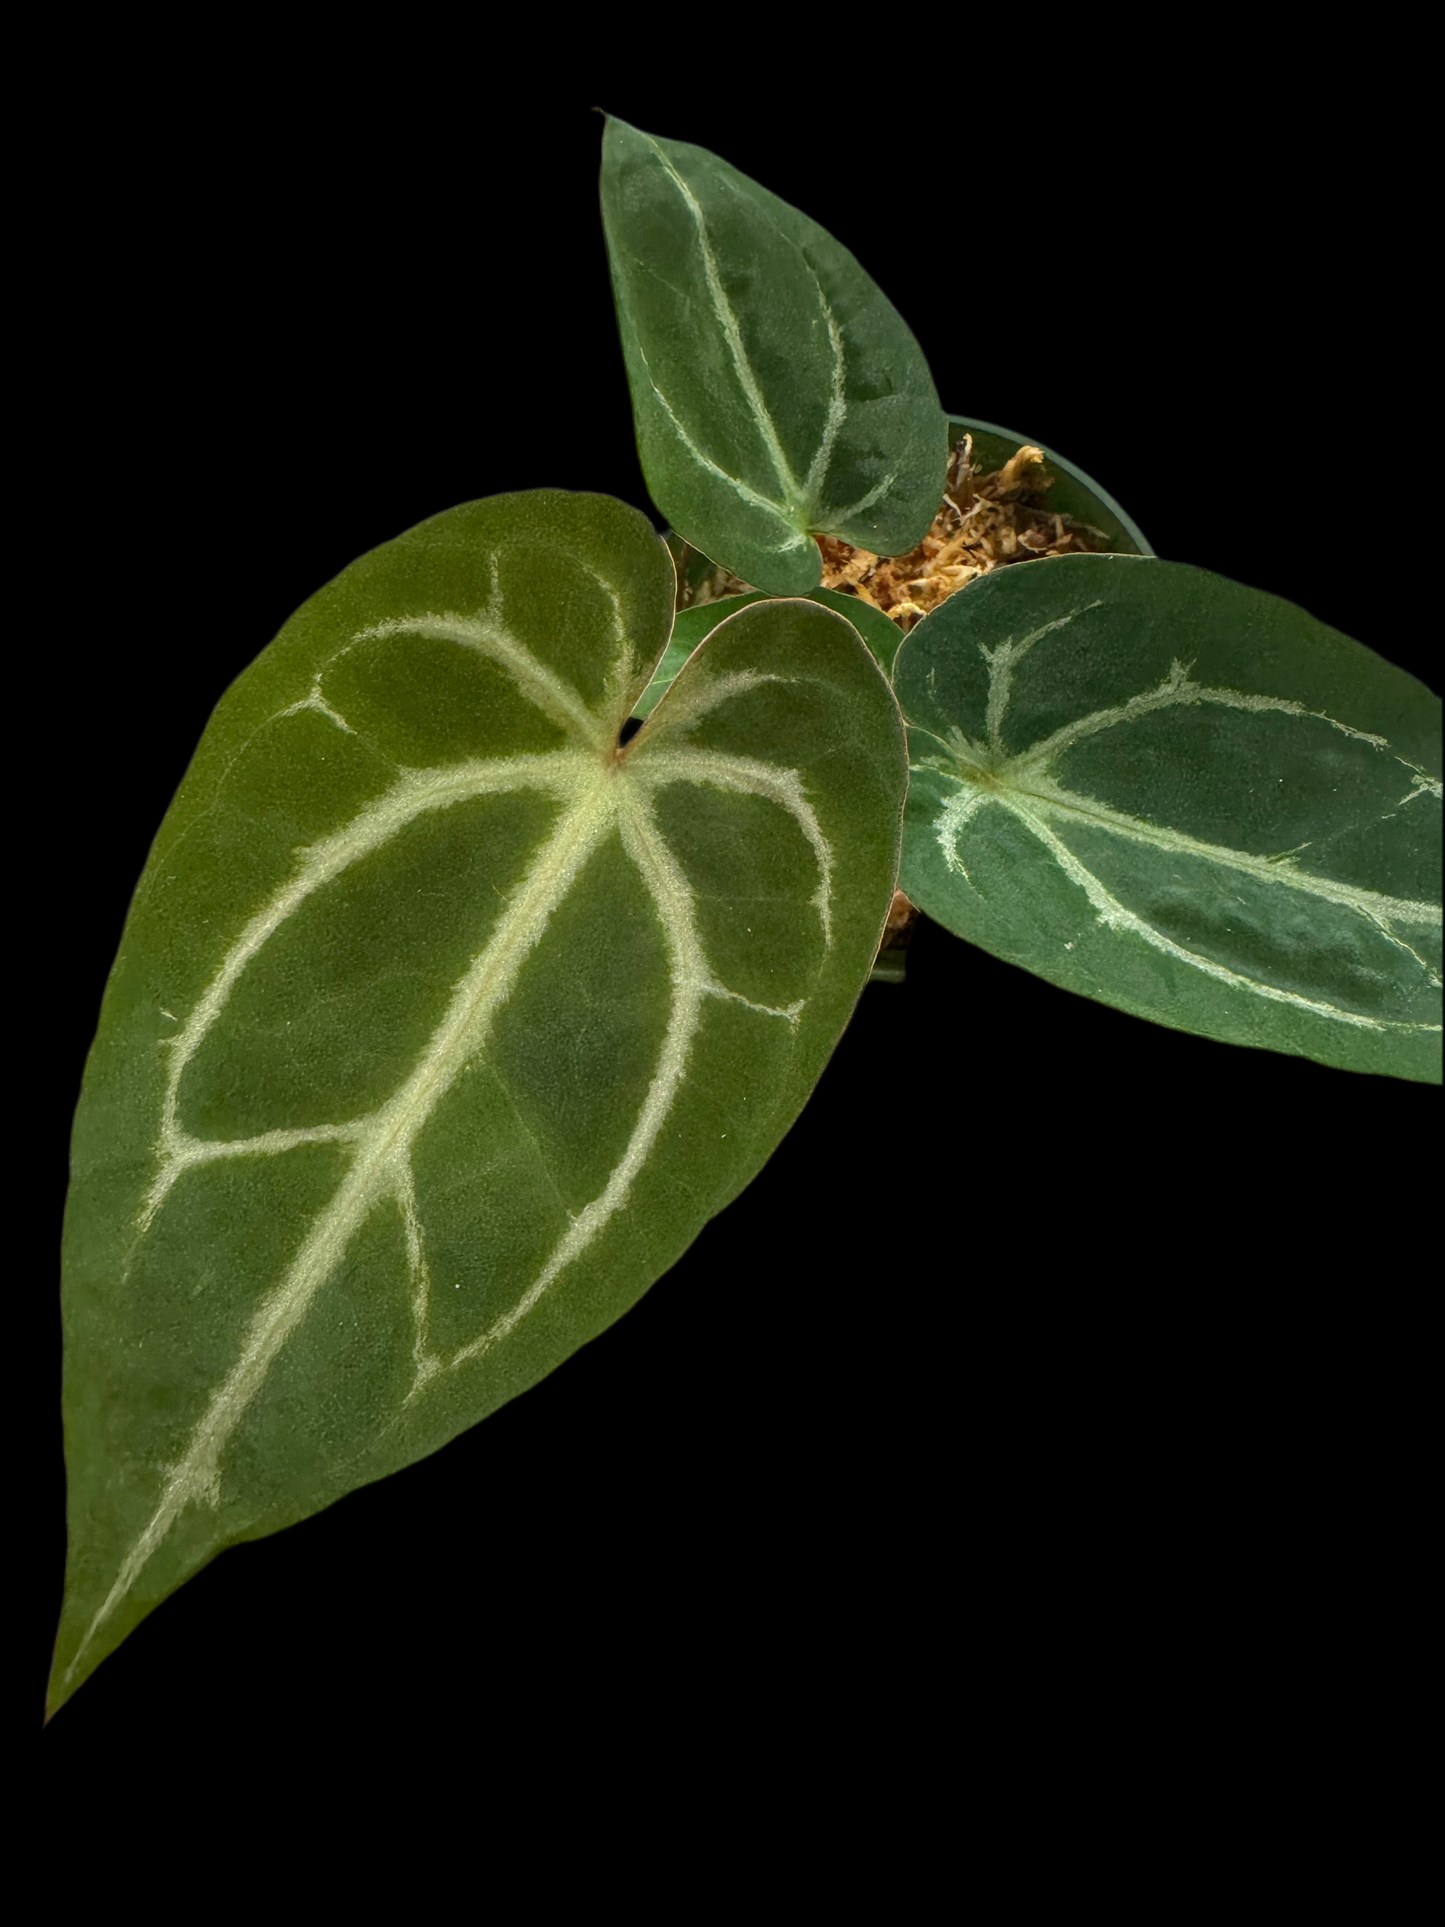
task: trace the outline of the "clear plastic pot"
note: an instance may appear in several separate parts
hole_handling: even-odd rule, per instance
[[[988,472],[1002,467],[1020,447],[1031,444],[1041,449],[1049,472],[1054,479],[1047,498],[1049,507],[1100,530],[1108,539],[1112,552],[1153,556],[1155,552],[1131,517],[1101,487],[1076,466],[1044,444],[993,423],[950,416],[950,446],[955,445],[965,431],[973,436],[975,464]]]

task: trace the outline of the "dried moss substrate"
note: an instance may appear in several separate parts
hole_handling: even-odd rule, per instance
[[[1053,483],[1040,448],[1021,446],[1002,468],[986,472],[974,464],[973,436],[965,434],[952,452],[944,496],[937,517],[920,543],[904,557],[881,557],[826,535],[818,538],[823,558],[823,587],[860,596],[905,629],[971,580],[995,568],[1039,556],[1108,551],[1109,539],[1101,530],[1049,509],[1047,493]],[[747,589],[750,585],[678,543],[679,607],[697,606]]]

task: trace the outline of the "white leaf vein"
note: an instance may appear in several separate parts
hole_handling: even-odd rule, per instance
[[[695,228],[709,298],[723,335],[733,368],[787,502],[796,509],[803,508],[805,498],[780,441],[745,346],[738,317],[726,294],[704,212],[692,189],[661,145],[650,136],[644,136],[687,207]]]
[[[780,1007],[759,1003],[718,981],[706,957],[690,884],[656,822],[651,799],[666,782],[693,781],[765,797],[788,812],[807,837],[821,879],[814,897],[826,943],[831,943],[832,852],[796,770],[686,746],[637,758],[624,782],[608,758],[573,750],[469,762],[439,770],[411,771],[343,828],[301,853],[294,874],[244,926],[175,1037],[161,1042],[169,1060],[155,1147],[156,1175],[138,1214],[136,1241],[144,1238],[177,1182],[189,1169],[227,1158],[279,1156],[305,1143],[334,1142],[349,1149],[350,1162],[330,1200],[309,1224],[288,1267],[254,1312],[237,1357],[164,1479],[154,1511],[131,1545],[68,1670],[73,1673],[98,1629],[110,1619],[188,1504],[218,1501],[223,1452],[274,1364],[371,1211],[390,1200],[401,1216],[413,1329],[413,1399],[438,1377],[484,1357],[529,1315],[561,1273],[592,1245],[626,1202],[673,1106],[708,998],[722,999],[796,1028],[804,1001]],[[603,840],[615,831],[652,899],[668,955],[670,1006],[655,1070],[626,1145],[602,1189],[571,1221],[548,1258],[503,1316],[447,1360],[438,1357],[428,1341],[431,1282],[411,1160],[418,1135],[459,1073],[483,1049],[524,963]],[[202,1139],[181,1126],[178,1100],[184,1071],[225,1011],[241,974],[301,904],[423,814],[475,797],[527,789],[554,794],[563,807],[546,840],[462,978],[420,1059],[391,1098],[361,1118],[228,1140]],[[447,633],[498,654],[536,701],[585,735],[596,722],[577,696],[516,648],[497,649],[497,630],[470,618],[428,616],[378,625],[365,633]],[[733,676],[719,701],[746,683]]]
[[[933,814],[933,833],[947,869],[971,882],[960,847],[963,834],[987,803],[999,804],[1025,825],[1087,898],[1102,925],[1140,938],[1152,947],[1229,986],[1342,1023],[1372,1030],[1438,1031],[1441,1026],[1374,1018],[1234,970],[1172,939],[1155,924],[1127,909],[1055,832],[1050,822],[1081,821],[1129,841],[1205,861],[1335,905],[1368,921],[1390,944],[1412,958],[1432,987],[1441,987],[1440,974],[1396,927],[1439,928],[1443,917],[1439,902],[1402,898],[1344,883],[1302,867],[1295,851],[1266,857],[1197,839],[1177,829],[1144,820],[1063,787],[1051,773],[1058,758],[1081,741],[1160,710],[1181,705],[1216,705],[1259,713],[1278,713],[1321,723],[1379,752],[1394,754],[1387,739],[1295,701],[1194,682],[1190,667],[1176,658],[1159,686],[1062,726],[1011,756],[1004,747],[1003,732],[1019,663],[1044,636],[1065,627],[1098,600],[1042,625],[1022,638],[979,648],[988,670],[983,743],[970,741],[956,726],[942,739],[926,728],[915,731],[945,745],[946,758],[928,757],[913,767],[940,775],[952,786]],[[1440,795],[1440,783],[1402,755],[1395,757],[1413,776],[1413,786],[1398,808],[1422,794]]]

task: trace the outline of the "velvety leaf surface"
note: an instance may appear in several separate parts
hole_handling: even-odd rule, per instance
[[[1160,1022],[1224,1040],[1300,1053],[1334,1065],[1428,1080],[1440,1076],[1440,701],[1416,679],[1288,602],[1182,564],[1094,554],[1051,559],[993,572],[941,605],[906,637],[895,661],[894,685],[910,727],[911,777],[900,888],[956,933],[1063,986]]]
[[[758,1170],[803,1104],[867,979],[895,879],[906,772],[901,721],[885,679],[847,622],[804,601],[745,608],[714,632],[622,754],[617,734],[669,639],[673,566],[644,517],[608,498],[541,492],[491,498],[440,515],[360,559],[308,602],[222,700],[155,842],[107,990],[76,1123],[64,1282],[71,1554],[52,1691],[58,1704],[157,1602],[224,1546],[274,1530],[433,1450],[530,1385],[623,1312]]]
[[[633,715],[642,719],[651,713],[691,653],[718,624],[743,607],[764,599],[761,590],[727,597],[682,611],[675,617],[672,638],[645,691],[634,706]],[[813,590],[805,600],[836,611],[850,622],[885,671],[890,669],[904,632],[882,612],[856,597],[830,590]]]
[[[923,354],[900,316],[849,251],[811,220],[702,147],[658,139],[611,118],[604,137],[601,191],[603,216],[642,463],[654,501],[681,536],[748,582],[776,594],[804,594],[822,581],[816,533],[832,534],[880,554],[903,554],[921,538],[939,507],[945,482],[948,431]]]

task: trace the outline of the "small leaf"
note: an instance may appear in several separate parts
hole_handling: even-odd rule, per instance
[[[76,1122],[64,1279],[71,1553],[51,1697],[58,1705],[151,1608],[223,1547],[273,1531],[432,1451],[535,1382],[626,1310],[760,1168],[807,1098],[868,976],[894,885],[906,773],[901,721],[887,683],[846,622],[803,601],[746,608],[714,632],[622,754],[618,732],[668,640],[674,570],[644,517],[608,498],[540,491],[479,501],[438,516],[362,558],[311,599],[221,701],[152,850],[107,991]]]
[[[1059,985],[1156,1021],[1226,1041],[1299,1053],[1329,1064],[1426,1080],[1440,1076],[1440,702],[1418,680],[1289,603],[1193,567],[1128,556],[1063,556],[994,572],[939,607],[906,637],[894,665],[895,687],[910,728],[911,777],[900,888],[949,929]]]
[[[681,612],[675,618],[671,641],[632,714],[641,719],[650,714],[689,656],[718,624],[742,607],[763,599],[763,592],[757,591],[725,597]],[[810,593],[806,599],[846,617],[885,672],[889,670],[904,632],[880,611],[855,596],[821,588]]]
[[[655,138],[610,118],[603,139],[602,210],[642,463],[652,497],[679,535],[746,581],[777,594],[804,594],[822,580],[816,534],[831,534],[877,553],[902,554],[920,540],[939,507],[947,468],[946,423],[922,352],[897,312],[848,250],[808,218],[703,148]]]

